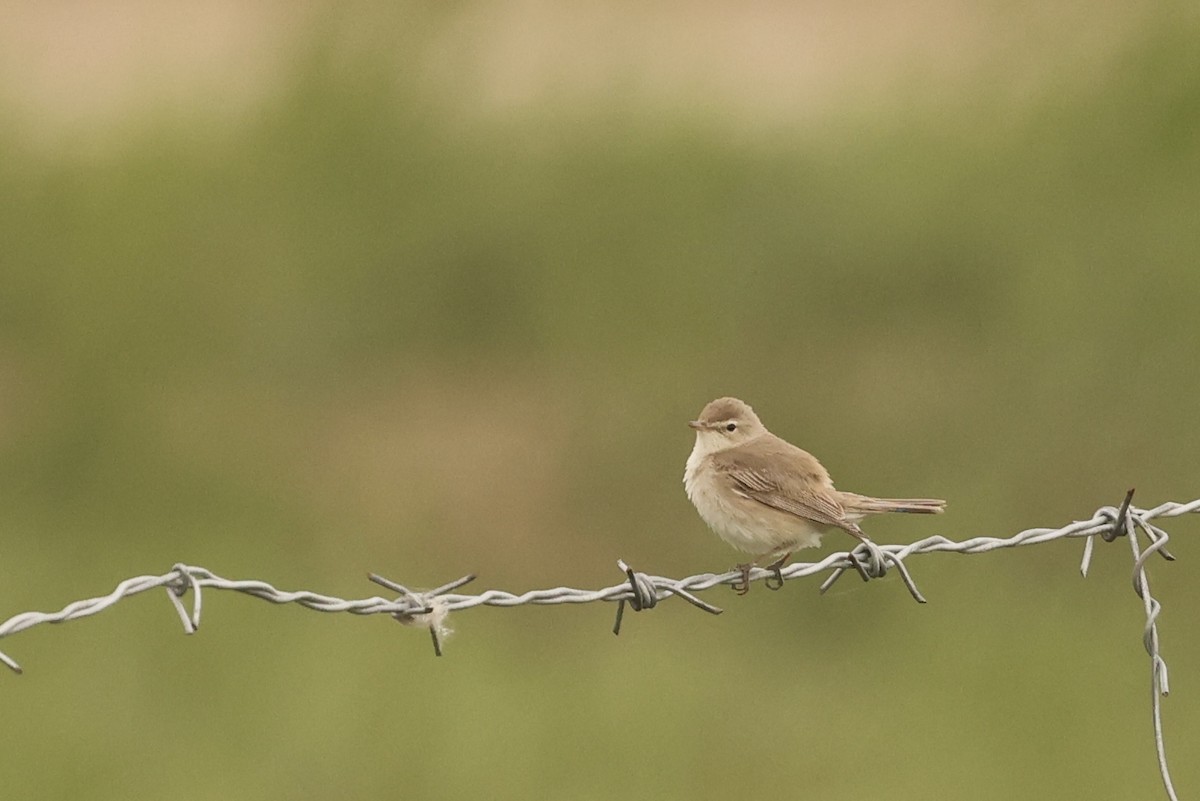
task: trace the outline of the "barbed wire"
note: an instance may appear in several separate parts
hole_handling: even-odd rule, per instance
[[[436,655],[441,657],[448,613],[479,606],[512,607],[527,605],[580,604],[601,601],[617,603],[613,634],[620,634],[626,603],[636,611],[654,608],[660,601],[675,596],[712,615],[724,610],[695,596],[718,585],[734,585],[744,579],[740,569],[718,574],[707,573],[676,579],[642,573],[618,559],[617,563],[627,580],[605,588],[588,590],[560,587],[532,590],[519,594],[493,589],[472,596],[453,592],[476,578],[471,574],[431,590],[416,591],[376,574],[368,574],[371,581],[400,594],[392,600],[376,596],[353,601],[307,591],[282,591],[263,581],[225,579],[202,567],[177,564],[163,575],[134,577],[121,582],[106,596],[76,601],[53,613],[24,612],[0,623],[0,639],[43,623],[58,623],[94,615],[131,596],[163,586],[188,635],[196,632],[200,625],[203,589],[232,590],[276,604],[296,604],[315,611],[359,615],[387,614],[406,625],[428,628]],[[1148,510],[1132,507],[1133,490],[1129,491],[1120,507],[1104,506],[1090,518],[1058,528],[1031,528],[1007,538],[977,537],[957,542],[937,535],[906,545],[879,545],[867,540],[850,551],[836,552],[814,563],[794,563],[779,570],[752,568],[749,581],[762,581],[777,590],[784,582],[830,571],[818,589],[822,594],[848,570],[856,571],[864,581],[884,576],[894,567],[915,601],[926,602],[903,561],[912,555],[934,553],[976,554],[1070,538],[1086,539],[1080,570],[1086,578],[1097,536],[1109,543],[1124,535],[1130,543],[1134,561],[1132,579],[1134,591],[1143,602],[1146,618],[1142,640],[1151,662],[1152,718],[1159,770],[1169,799],[1177,801],[1165,754],[1160,698],[1169,693],[1167,664],[1160,653],[1157,622],[1162,606],[1151,594],[1145,563],[1156,553],[1168,561],[1175,559],[1165,548],[1170,536],[1151,520],[1200,512],[1200,498],[1187,503],[1167,502]],[[0,660],[17,674],[23,672],[18,663],[1,651]],[[1137,539],[1139,529],[1149,542],[1144,549]],[[190,612],[182,600],[191,591]]]

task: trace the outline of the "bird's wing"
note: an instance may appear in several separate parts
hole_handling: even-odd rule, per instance
[[[812,455],[768,434],[772,439],[768,447],[756,447],[753,451],[738,447],[724,452],[716,467],[731,481],[735,491],[765,505],[824,525],[852,529],[858,528],[847,518],[827,473]]]

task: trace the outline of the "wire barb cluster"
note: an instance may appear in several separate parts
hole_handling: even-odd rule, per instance
[[[619,635],[626,603],[636,612],[654,608],[659,602],[675,595],[709,614],[720,614],[722,609],[698,598],[696,594],[719,585],[733,585],[743,579],[740,570],[675,579],[638,572],[619,559],[617,565],[626,576],[623,582],[594,591],[564,587],[532,590],[519,594],[494,589],[471,595],[453,592],[475,579],[472,574],[427,591],[415,591],[376,574],[368,574],[371,581],[399,594],[392,600],[376,596],[351,601],[307,591],[282,591],[263,581],[225,579],[202,567],[177,564],[166,574],[126,579],[106,596],[76,601],[55,613],[24,612],[0,623],[0,639],[42,623],[57,623],[94,615],[126,598],[162,586],[188,635],[198,631],[204,589],[232,590],[276,604],[296,604],[314,611],[360,615],[386,614],[407,625],[429,629],[436,655],[442,656],[442,644],[449,630],[444,623],[449,613],[479,606],[510,607],[526,605],[580,604],[599,601],[618,602],[613,632]],[[926,603],[904,561],[912,555],[944,552],[974,554],[1071,538],[1085,538],[1081,572],[1086,578],[1097,536],[1109,543],[1124,535],[1131,545],[1134,562],[1132,580],[1134,590],[1142,600],[1147,618],[1142,639],[1151,662],[1153,726],[1160,772],[1169,799],[1177,801],[1167,766],[1162,729],[1160,697],[1169,693],[1167,664],[1161,655],[1156,623],[1162,607],[1151,593],[1145,565],[1155,553],[1167,560],[1175,559],[1166,548],[1169,535],[1151,521],[1200,511],[1200,498],[1187,503],[1167,502],[1151,509],[1134,508],[1131,489],[1120,507],[1103,506],[1091,518],[1056,529],[1040,528],[1026,530],[1007,538],[978,537],[956,542],[937,535],[906,545],[878,545],[867,540],[850,551],[834,553],[815,563],[794,563],[780,570],[751,569],[749,581],[773,579],[780,583],[829,571],[819,590],[823,593],[849,569],[866,581],[884,576],[894,567],[914,600]],[[20,674],[20,665],[0,651],[0,662]],[[1149,544],[1142,549],[1137,532],[1145,534]],[[183,601],[191,593],[190,611]]]

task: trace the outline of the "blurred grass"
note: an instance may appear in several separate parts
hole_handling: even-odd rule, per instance
[[[678,485],[691,438],[682,423],[719,393],[747,397],[774,430],[819,454],[842,487],[883,494],[938,494],[952,501],[945,519],[877,521],[876,540],[1010,533],[1081,517],[1136,484],[1142,504],[1195,498],[1196,294],[1200,89],[1192,34],[1166,13],[1129,32],[1128,51],[1101,76],[1078,77],[1014,100],[1002,60],[960,92],[929,93],[917,82],[879,106],[847,104],[797,128],[735,129],[710,108],[655,108],[620,100],[472,116],[402,69],[436,38],[419,24],[395,51],[318,36],[297,58],[291,80],[237,125],[151,111],[110,135],[42,154],[6,132],[0,183],[4,292],[0,294],[0,481],[6,501],[0,574],[8,614],[106,592],[119,579],[189,560],[223,574],[350,596],[374,592],[360,577],[367,568],[422,586],[478,569],[485,587],[614,583],[616,556],[664,575],[724,568],[735,557],[700,524]],[[11,720],[25,721],[5,782],[18,797],[121,797],[185,783],[198,798],[410,795],[605,798],[630,789],[666,798],[807,788],[820,797],[1154,797],[1139,605],[1128,590],[1125,545],[1100,549],[1091,579],[1076,579],[1078,548],[1064,544],[966,559],[933,556],[911,567],[932,604],[915,608],[897,583],[752,594],[715,619],[672,604],[632,620],[614,641],[607,608],[471,612],[443,660],[429,658],[427,639],[377,621],[340,620],[210,595],[203,633],[185,641],[162,600],[138,599],[81,624],[31,631],[3,644],[28,670],[11,688]],[[1195,748],[1199,650],[1182,623],[1200,598],[1187,578],[1193,521],[1175,521],[1177,565],[1153,565],[1175,693],[1166,703],[1168,743],[1181,792],[1200,780],[1185,755]]]

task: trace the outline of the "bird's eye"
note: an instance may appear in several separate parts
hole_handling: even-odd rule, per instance
[[[728,432],[732,432],[736,430],[737,426],[736,423],[730,422],[724,427]]]

